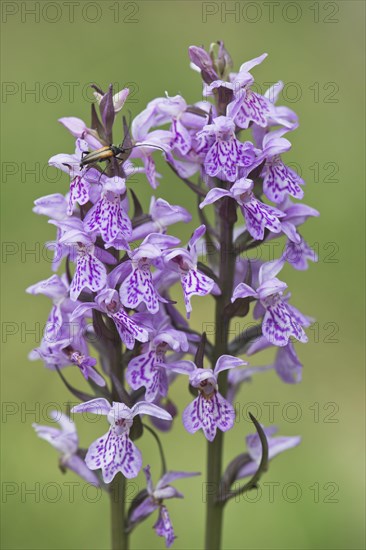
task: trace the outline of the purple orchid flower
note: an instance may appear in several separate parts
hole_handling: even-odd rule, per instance
[[[122,403],[115,402],[111,405],[105,398],[97,398],[76,406],[72,409],[71,413],[82,413],[87,412],[106,416],[110,425],[109,431],[91,444],[84,461],[90,470],[95,470],[101,468],[103,479],[105,483],[110,483],[119,471],[127,478],[132,478],[137,476],[142,466],[142,457],[140,452],[131,440],[129,436],[129,431],[132,426],[134,417],[137,415],[144,414],[161,418],[167,420],[171,419],[170,414],[153,404],[145,402],[139,402],[131,408]]]
[[[67,214],[71,216],[74,210],[76,203],[83,205],[89,201],[91,184],[88,178],[89,174],[89,170],[86,168],[80,168],[80,163],[82,159],[83,153],[89,150],[88,144],[85,140],[78,138],[76,141],[76,148],[74,154],[59,154],[54,156],[49,159],[49,165],[60,169],[65,172],[70,174],[71,181],[70,186],[69,202],[67,212]]]
[[[199,390],[199,395],[184,411],[182,417],[184,426],[189,433],[194,433],[200,429],[202,429],[206,438],[212,442],[214,439],[218,428],[222,431],[226,431],[232,428],[235,420],[235,412],[233,406],[218,392],[218,376],[220,372],[246,364],[243,360],[229,355],[222,355],[217,361],[214,370],[205,368],[199,368],[191,361],[181,361],[173,366],[172,370],[189,376],[190,385]]]
[[[131,237],[131,240],[137,240],[145,238],[151,233],[165,233],[168,226],[180,222],[188,223],[192,218],[191,214],[184,208],[178,205],[171,205],[164,199],[152,197],[151,199],[149,212],[150,220],[133,229]]]
[[[93,368],[97,363],[96,359],[88,356],[87,345],[83,336],[82,322],[73,327],[73,315],[79,304],[68,297],[69,291],[66,281],[66,277],[61,278],[54,274],[48,279],[37,283],[27,288],[27,292],[34,295],[42,294],[52,299],[53,305],[44,332],[43,338],[40,346],[31,352],[30,359],[42,359],[48,368],[53,369],[75,364],[80,370],[86,380],[90,379],[100,386],[105,386],[106,382],[100,374]]]
[[[76,269],[70,287],[70,298],[76,301],[83,289],[87,288],[93,292],[97,292],[106,286],[107,280],[107,272],[104,263],[115,264],[116,260],[111,254],[95,246],[94,239],[84,229],[79,219],[74,222],[80,222],[81,225],[74,223],[74,228],[66,230],[60,239],[60,243],[64,244],[72,250],[71,259],[76,262]],[[76,258],[74,257],[76,252]]]
[[[144,319],[140,313],[133,316],[129,316],[122,306],[117,291],[113,289],[105,288],[95,296],[95,302],[86,302],[78,306],[74,311],[71,318],[74,322],[94,309],[98,310],[108,315],[114,322],[122,341],[128,349],[133,349],[136,340],[143,342],[147,342],[148,338],[148,332],[146,328],[140,324]]]
[[[83,355],[73,350],[70,354],[70,359],[72,363],[79,367],[85,379],[88,380],[89,378],[99,386],[104,387],[106,383],[102,376],[93,368],[97,363],[97,359]]]
[[[165,499],[178,498],[183,498],[183,495],[169,484],[177,479],[186,478],[201,475],[197,472],[168,472],[164,474],[154,487],[151,479],[150,466],[143,468],[147,484],[147,497],[133,510],[129,519],[132,525],[139,523],[151,515],[154,511],[159,510],[159,516],[157,521],[154,526],[156,534],[165,538],[166,547],[169,548],[173,543],[176,537],[175,536],[172,523],[170,519],[168,511],[164,503]]]
[[[170,269],[179,273],[183,290],[187,317],[189,317],[192,310],[191,301],[191,297],[194,295],[204,296],[213,291],[217,293],[219,292],[215,283],[210,277],[201,273],[197,268],[197,259],[198,255],[197,246],[199,240],[204,234],[206,230],[205,225],[201,225],[194,232],[187,246],[187,249],[179,248],[164,254],[164,263]]]
[[[60,452],[60,467],[70,469],[89,483],[99,487],[99,482],[97,477],[86,465],[83,459],[77,454],[78,448],[78,437],[75,424],[68,416],[57,411],[51,411],[50,415],[52,419],[60,424],[61,430],[54,427],[44,426],[34,423],[32,425],[38,436],[51,444],[54,448]]]
[[[275,261],[263,264],[259,271],[259,285],[256,290],[244,283],[240,283],[234,290],[232,300],[233,303],[237,298],[243,298],[252,297],[257,299],[265,311],[262,323],[262,328],[263,334],[271,344],[278,346],[286,346],[291,336],[302,342],[307,342],[308,339],[298,318],[290,308],[286,302],[282,297],[284,291],[287,287],[286,283],[279,280],[275,276],[281,269],[283,265],[283,261]]]
[[[304,193],[301,187],[305,183],[301,177],[293,170],[284,164],[281,159],[280,154],[287,151],[291,148],[291,143],[286,139],[281,136],[288,131],[287,128],[281,129],[273,131],[265,135],[263,139],[263,155],[266,159],[261,175],[263,178],[263,190],[268,199],[276,203],[282,203],[288,194],[297,199],[303,198]]]
[[[145,386],[145,399],[150,402],[154,401],[159,397],[166,397],[168,390],[168,379],[166,367],[173,368],[175,362],[166,363],[166,354],[169,348],[176,352],[188,350],[188,342],[185,333],[172,328],[169,318],[167,317],[162,320],[153,319],[156,328],[149,335],[149,343],[144,345],[141,354],[130,361],[126,373],[126,379],[130,386],[135,390]]]
[[[84,220],[84,224],[86,231],[99,233],[104,241],[106,248],[113,247],[120,250],[128,250],[129,246],[128,242],[131,238],[132,234],[132,224],[122,205],[121,199],[120,195],[105,190],[97,203],[88,212]]]
[[[264,236],[264,232],[265,228],[269,229],[272,233],[280,233],[282,229],[280,218],[285,217],[285,213],[260,201],[254,196],[253,189],[253,180],[242,178],[235,182],[229,190],[218,188],[214,188],[209,191],[204,200],[200,205],[201,210],[205,206],[213,203],[225,196],[232,197],[239,205],[245,219],[247,230],[255,240],[262,240]]]
[[[161,258],[163,250],[180,242],[177,238],[168,235],[164,235],[156,233],[150,233],[144,240],[135,250],[127,252],[131,259],[117,268],[117,273],[125,273],[127,270],[131,271],[123,281],[120,288],[120,296],[122,304],[127,308],[135,309],[143,302],[150,313],[157,313],[159,309],[159,302],[165,301],[159,294],[154,286],[150,267]]]
[[[239,176],[239,168],[247,175],[255,162],[256,156],[254,147],[251,142],[242,143],[235,137],[235,124],[231,118],[223,116],[219,116],[213,120],[213,123],[205,126],[196,136],[201,140],[198,152],[205,152],[204,168],[207,174],[212,177],[217,177],[227,181],[233,182],[237,180]]]
[[[266,53],[243,64],[240,68],[239,73],[231,75],[231,82],[215,81],[207,88],[211,91],[216,88],[223,87],[232,90],[234,98],[227,108],[227,115],[231,117],[239,128],[247,129],[252,122],[262,127],[266,127],[272,111],[272,106],[270,102],[267,98],[251,90],[250,87],[254,83],[254,79],[250,72],[253,67],[261,63],[267,57]]]
[[[239,471],[236,478],[237,480],[254,475],[258,468],[262,455],[262,448],[258,433],[247,435],[246,440],[247,448],[251,461],[242,467]],[[269,451],[269,461],[277,455],[300,444],[302,438],[298,436],[286,437],[288,436],[280,436],[272,437],[278,430],[276,426],[272,426],[264,429],[264,432],[267,438]]]

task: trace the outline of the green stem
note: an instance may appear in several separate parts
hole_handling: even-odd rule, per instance
[[[111,550],[128,550],[129,546],[129,535],[126,531],[126,495],[127,479],[119,472],[111,482],[110,489],[111,515]],[[116,379],[123,385],[124,376],[123,367],[122,346],[117,331],[115,331],[115,338],[108,343],[109,357],[111,371]],[[118,391],[114,384],[112,378],[112,399],[117,402],[121,400],[118,395]]]
[[[110,488],[111,516],[111,546],[112,550],[128,550],[129,546],[129,536],[125,529],[125,517],[126,511],[125,506],[126,478],[120,473],[118,473],[111,483]]]
[[[221,355],[228,353],[228,336],[230,320],[224,309],[231,302],[235,264],[235,256],[233,248],[233,228],[236,218],[235,206],[232,200],[228,199],[223,201],[219,211],[220,229],[220,263],[219,276],[221,295],[216,299],[215,322],[216,333],[213,354],[213,365]],[[222,462],[224,434],[218,429],[214,442],[207,442],[207,464],[206,521],[205,550],[220,550],[221,546],[224,504],[219,499],[219,490],[222,471]],[[223,371],[220,375],[220,393],[225,396],[227,391],[227,373]]]

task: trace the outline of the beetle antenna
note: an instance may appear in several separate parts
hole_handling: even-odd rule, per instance
[[[127,148],[124,148],[124,151],[127,151],[137,147],[146,146],[158,149],[164,152],[165,152],[165,149],[161,147],[154,144],[144,143],[139,143],[137,144]]]

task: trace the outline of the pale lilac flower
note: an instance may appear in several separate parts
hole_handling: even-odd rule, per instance
[[[89,201],[91,184],[88,178],[89,168],[80,168],[80,163],[82,159],[83,153],[88,151],[88,144],[85,140],[78,138],[76,141],[76,148],[74,154],[59,154],[52,157],[48,161],[50,166],[54,166],[69,174],[71,179],[70,185],[69,202],[67,210],[67,214],[71,216],[74,210],[76,203],[83,205]]]
[[[253,189],[253,181],[249,179],[241,178],[234,183],[229,190],[218,188],[214,188],[209,191],[204,200],[200,205],[201,208],[216,201],[225,196],[231,196],[239,205],[243,214],[246,224],[247,230],[255,240],[262,240],[264,236],[264,231],[266,228],[273,233],[280,233],[282,229],[280,218],[285,217],[283,212],[260,201],[254,196]]]
[[[78,437],[75,424],[68,416],[57,411],[51,411],[50,416],[52,419],[60,424],[61,430],[54,427],[44,426],[34,423],[32,425],[38,436],[51,444],[56,450],[60,452],[60,467],[70,469],[89,483],[98,486],[99,482],[97,477],[86,465],[83,459],[77,454],[78,448]]]
[[[214,88],[223,87],[230,89],[233,93],[233,101],[227,106],[227,115],[233,119],[238,127],[244,129],[248,128],[251,122],[252,122],[262,127],[266,127],[273,107],[267,98],[253,91],[250,87],[254,83],[254,79],[250,72],[253,67],[261,63],[267,57],[266,53],[245,63],[240,68],[239,73],[230,75],[230,82],[215,81],[208,87],[211,92]]]
[[[261,460],[262,454],[262,447],[260,439],[257,433],[246,436],[246,440],[247,450],[251,461],[244,465],[239,471],[236,478],[237,480],[254,475],[257,470]],[[272,437],[278,430],[276,426],[273,426],[263,429],[267,439],[269,451],[268,455],[270,460],[279,454],[300,444],[301,440],[300,436],[294,436],[290,437],[284,436],[278,436]]]
[[[112,255],[105,251],[96,247],[93,238],[81,228],[76,228],[65,231],[59,242],[71,248],[71,259],[76,262],[76,269],[70,287],[70,298],[76,301],[82,291],[87,288],[93,292],[97,292],[106,286],[107,278],[107,272],[103,261],[112,264],[117,262]]]
[[[174,362],[166,363],[166,353],[170,349],[176,352],[181,351],[188,352],[188,342],[185,333],[172,328],[169,318],[167,316],[164,320],[152,318],[156,328],[149,333],[149,343],[144,345],[141,354],[135,357],[129,362],[126,373],[126,379],[130,386],[135,390],[145,386],[145,399],[150,402],[154,401],[159,397],[166,397],[168,390],[168,379],[167,368],[174,368]]]
[[[91,444],[85,458],[85,462],[90,470],[94,470],[101,469],[104,482],[109,484],[119,471],[127,478],[132,478],[137,476],[142,466],[142,457],[140,452],[131,440],[129,436],[129,432],[132,426],[134,417],[137,415],[144,414],[161,418],[167,420],[171,419],[170,414],[153,404],[145,402],[139,402],[131,408],[122,403],[115,402],[111,405],[105,398],[97,398],[76,406],[72,409],[71,413],[82,413],[86,412],[101,415],[105,415],[110,425],[109,431]]]
[[[226,431],[232,428],[235,418],[235,412],[233,406],[218,392],[218,377],[219,373],[225,370],[247,364],[240,359],[229,355],[222,355],[217,361],[214,370],[205,368],[199,368],[191,361],[182,361],[171,368],[175,371],[189,376],[190,385],[199,390],[199,396],[184,410],[182,418],[184,426],[188,432],[194,433],[200,429],[202,429],[206,438],[210,441],[214,440],[218,428],[222,431]]]
[[[74,351],[70,353],[70,361],[77,366],[78,366],[83,375],[86,380],[91,379],[96,385],[104,387],[106,383],[102,376],[93,368],[97,363],[97,359],[83,355],[78,352]]]
[[[209,277],[200,272],[197,268],[197,256],[198,258],[197,244],[199,240],[204,234],[206,230],[205,225],[201,225],[194,232],[187,246],[187,249],[181,248],[175,249],[164,254],[164,262],[168,268],[178,272],[180,275],[187,314],[188,318],[192,310],[191,299],[193,295],[205,296],[215,289],[215,282]],[[215,292],[220,292],[216,288]]]
[[[132,232],[132,226],[129,218],[123,207],[120,195],[108,191],[104,191],[99,200],[88,212],[84,220],[84,224],[86,231],[99,233],[104,241],[106,248],[113,247],[120,250],[129,250],[129,245],[128,243],[131,238]]]
[[[259,285],[256,290],[244,283],[240,283],[234,290],[232,300],[233,303],[237,298],[245,298],[252,297],[258,299],[265,312],[262,323],[262,330],[264,335],[272,345],[282,346],[286,346],[291,336],[304,343],[308,340],[306,335],[297,317],[288,305],[282,296],[287,285],[275,277],[282,267],[283,263],[281,262],[268,262],[261,267],[259,273]]]
[[[150,267],[162,257],[162,251],[169,247],[179,243],[179,239],[171,236],[154,233],[148,235],[140,245],[140,246],[133,250],[128,252],[130,259],[125,265],[122,264],[121,271],[130,270],[130,272],[123,281],[120,288],[120,296],[122,304],[127,308],[135,309],[143,302],[150,313],[156,313],[159,309],[159,302],[164,300],[159,294],[154,286]]]
[[[284,164],[281,159],[280,154],[287,151],[291,148],[291,144],[287,139],[282,137],[287,131],[286,128],[273,131],[265,135],[263,139],[263,155],[266,159],[261,175],[263,178],[263,190],[268,199],[276,203],[282,203],[288,194],[297,199],[303,198],[304,193],[301,187],[305,183],[295,171]]]
[[[254,147],[251,142],[242,143],[236,138],[235,131],[235,124],[231,118],[223,116],[219,116],[213,120],[213,123],[205,126],[197,135],[201,142],[200,146],[198,150],[206,153],[204,163],[204,167],[207,174],[212,177],[217,177],[227,181],[233,182],[237,180],[239,175],[239,169],[244,170],[248,174],[256,159]]]
[[[176,498],[183,498],[183,495],[169,484],[177,479],[186,478],[201,475],[197,472],[168,472],[163,475],[154,487],[151,479],[150,466],[143,468],[147,484],[147,495],[144,499],[132,512],[129,518],[131,525],[135,525],[150,516],[154,511],[159,510],[159,516],[157,521],[154,526],[155,532],[160,536],[165,538],[166,547],[169,548],[173,543],[175,538],[173,527],[166,507],[163,502],[167,499]]]
[[[93,309],[100,311],[108,315],[114,322],[121,339],[128,349],[133,349],[136,340],[143,342],[147,342],[148,338],[148,332],[146,328],[140,324],[141,320],[141,315],[137,314],[131,317],[127,313],[120,302],[117,290],[106,288],[98,293],[95,298],[95,302],[86,302],[78,306],[72,314],[71,318],[74,322],[86,314],[90,314]]]

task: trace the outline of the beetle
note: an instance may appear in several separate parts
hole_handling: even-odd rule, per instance
[[[94,163],[106,161],[110,161],[111,158],[117,158],[117,160],[123,160],[119,158],[118,159],[118,155],[122,155],[135,147],[144,146],[148,146],[156,148],[161,150],[164,152],[163,148],[156,145],[150,144],[143,143],[130,147],[125,148],[121,146],[117,146],[112,144],[108,146],[105,146],[91,152],[84,152],[81,159],[80,164],[81,169],[86,166]]]
[[[84,152],[80,162],[80,169],[88,165],[99,162],[107,161],[114,157],[116,157],[121,154],[125,153],[129,148],[127,149],[120,146],[116,146],[112,144],[111,145],[102,147],[94,151],[90,152]]]

